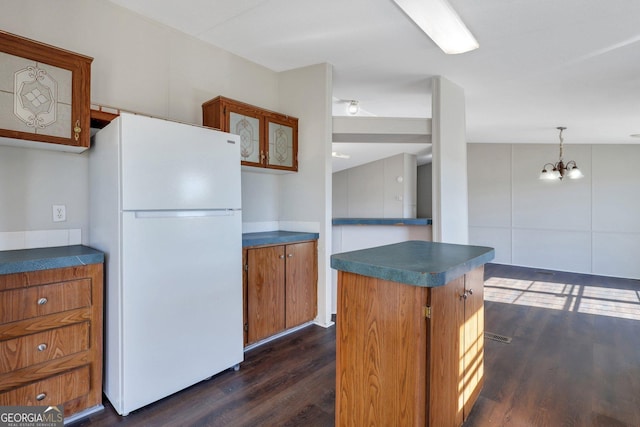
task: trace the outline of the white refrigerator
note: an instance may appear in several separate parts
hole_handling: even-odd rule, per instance
[[[106,253],[104,392],[119,414],[124,415],[232,367],[236,368],[243,359],[242,296],[241,173],[238,136],[200,127],[132,114],[124,113],[95,135],[89,155],[90,197],[89,245]]]

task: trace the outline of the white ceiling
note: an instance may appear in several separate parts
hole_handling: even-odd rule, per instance
[[[442,75],[465,89],[468,138],[469,142],[536,143],[558,143],[557,126],[566,126],[565,143],[640,143],[632,134],[640,134],[640,0],[448,0],[480,43],[480,49],[460,55],[446,55],[390,0],[128,0],[111,1],[276,71],[281,71],[324,62],[333,64],[334,115],[346,115],[344,100],[359,99],[363,114],[384,117],[431,117],[430,77]]]

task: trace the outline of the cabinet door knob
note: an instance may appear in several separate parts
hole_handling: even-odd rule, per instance
[[[47,345],[44,343],[42,343],[37,346],[37,350],[41,352],[47,349]]]
[[[467,293],[470,295],[473,295],[473,290],[472,289],[468,289]]]
[[[464,299],[465,301],[468,297],[467,293],[465,291],[464,293],[460,295],[460,299],[462,300]]]
[[[287,255],[289,258],[293,257],[293,254],[289,254]]]
[[[45,297],[41,297],[43,298],[38,299],[37,304],[40,305],[45,305],[48,301],[49,300]]]
[[[45,394],[47,393],[41,393],[37,395],[36,398],[37,401],[41,401],[45,399],[47,395]]]
[[[286,257],[284,255],[280,255],[279,257],[280,259],[284,259]]]

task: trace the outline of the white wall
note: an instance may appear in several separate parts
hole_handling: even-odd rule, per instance
[[[432,164],[428,163],[417,167],[417,217],[422,218],[432,218]]]
[[[571,144],[565,145],[565,160],[575,160],[585,175],[584,179],[558,182],[540,181],[538,177],[543,164],[557,160],[558,146],[549,144],[468,144],[469,222],[470,243],[496,247],[495,262],[500,263],[621,277],[640,278],[640,263],[636,262],[640,249],[640,198],[636,196],[640,187],[640,171],[636,166],[640,153],[640,145],[589,145]]]
[[[16,2],[3,0],[1,4],[0,29],[93,57],[91,89],[92,103],[112,106],[147,114],[201,125],[201,103],[220,94],[274,110],[279,107],[278,74],[220,49],[204,44],[196,39],[142,18],[107,1],[89,0],[63,0],[53,2],[30,0]],[[78,155],[21,148],[0,147],[0,173],[4,174],[0,190],[0,232],[79,227],[86,234],[88,221],[87,154]],[[269,221],[278,219],[278,198],[263,197],[278,187],[278,176],[266,175],[257,179],[243,177],[245,221]],[[51,220],[51,203],[67,205],[67,222],[54,224]]]
[[[15,1],[0,0],[0,26],[3,30],[93,57],[91,88],[92,103],[195,124],[202,124],[201,104],[215,96],[222,95],[299,118],[299,173],[281,175],[244,171],[242,175],[243,231],[264,231],[291,226],[293,230],[320,232],[319,271],[319,323],[326,323],[330,293],[329,269],[331,185],[331,66],[323,65],[277,73],[167,27],[154,23],[110,2],[101,0]],[[33,230],[80,227],[85,237],[88,229],[88,156],[32,149],[0,146],[0,249],[3,234]],[[54,224],[51,220],[52,203],[67,205],[68,222]]]
[[[433,241],[440,242],[462,244],[468,243],[468,224],[466,132],[465,98],[463,89],[445,78],[439,76],[432,79],[432,144],[433,149],[432,172],[432,201]]]
[[[416,218],[417,192],[416,186],[417,176],[417,163],[416,156],[412,154],[403,153],[340,171],[333,174],[333,217],[360,218]]]
[[[280,105],[278,111],[299,117],[299,145],[298,159],[299,173],[280,175],[279,214],[280,229],[289,230],[319,232],[320,236],[318,243],[318,316],[315,321],[325,326],[331,324],[331,276],[329,260],[331,245],[331,142],[332,67],[326,63],[280,73],[279,78]]]

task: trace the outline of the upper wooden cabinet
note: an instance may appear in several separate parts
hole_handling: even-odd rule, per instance
[[[203,125],[212,127],[241,136],[241,165],[291,171],[297,171],[298,131],[298,119],[227,98],[219,96],[203,104]]]
[[[90,146],[90,70],[92,58],[74,53],[38,42],[0,31],[0,136],[14,139],[13,141],[0,138],[4,144],[16,145],[15,139],[56,144],[48,147],[68,151],[81,152]]]

